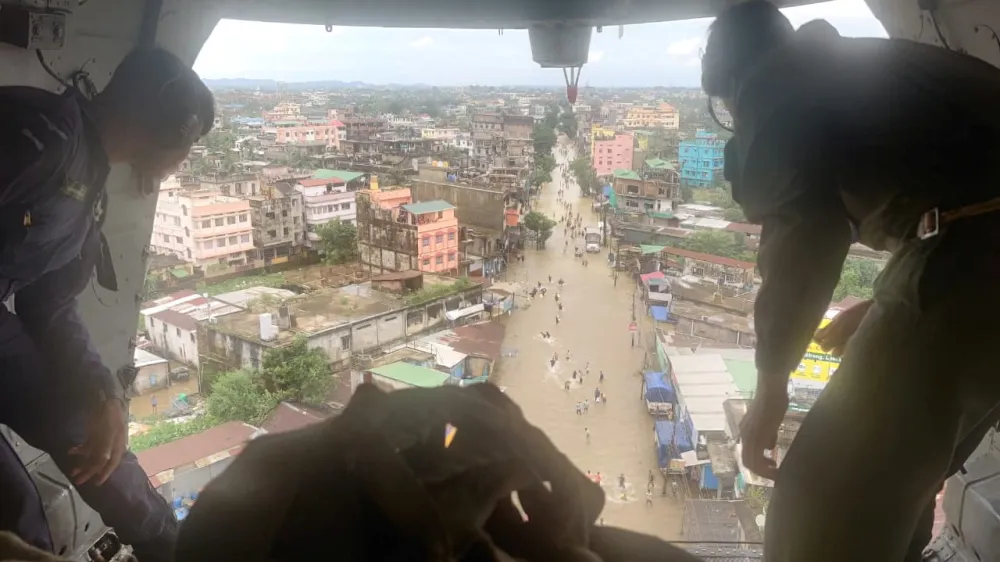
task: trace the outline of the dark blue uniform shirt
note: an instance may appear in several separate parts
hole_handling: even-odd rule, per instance
[[[76,297],[88,285],[95,267],[111,260],[100,232],[107,203],[105,184],[110,166],[94,123],[87,111],[87,101],[74,92],[59,94],[26,87],[0,87],[0,299],[14,294],[16,313],[55,374],[79,381],[96,396],[122,396],[121,384],[104,365],[77,310]]]

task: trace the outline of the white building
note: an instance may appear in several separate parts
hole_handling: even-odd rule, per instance
[[[303,208],[306,231],[306,241],[309,246],[320,239],[316,229],[335,219],[354,224],[356,220],[355,192],[347,190],[347,183],[340,179],[334,178],[326,179],[307,179],[301,180],[296,183],[295,189],[303,194]]]

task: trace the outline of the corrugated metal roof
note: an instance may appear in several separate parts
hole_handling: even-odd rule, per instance
[[[404,362],[397,362],[391,364],[369,369],[372,373],[416,387],[425,388],[435,388],[443,385],[449,378],[448,374],[434,370]]]
[[[182,467],[214,454],[237,447],[242,447],[244,443],[256,435],[261,430],[248,424],[233,421],[225,423],[202,432],[139,452],[136,456],[145,473],[150,477],[166,470]]]
[[[137,368],[145,366],[167,362],[167,360],[154,354],[142,349],[136,348],[134,351],[134,366]]]
[[[688,356],[672,356],[668,358],[675,373],[693,373],[716,372],[722,372],[726,371],[726,367],[721,357],[717,355],[692,355]]]
[[[315,179],[339,179],[345,182],[352,182],[365,174],[362,172],[358,172],[342,170],[318,169],[313,173],[312,178]]]
[[[617,178],[632,180],[641,180],[641,177],[635,172],[631,170],[622,169],[618,169],[613,171],[613,175]]]

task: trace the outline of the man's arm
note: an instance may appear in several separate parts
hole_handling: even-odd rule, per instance
[[[763,279],[755,304],[754,324],[757,337],[756,362],[759,374],[758,388],[784,393],[790,373],[797,367],[827,308],[838,283],[842,267],[851,243],[851,230],[841,203],[834,192],[817,197],[803,196],[764,219],[762,237],[758,255],[758,267]]]
[[[96,235],[91,235],[85,243],[80,257],[61,268],[46,274],[17,293],[15,299],[16,312],[38,349],[44,350],[48,366],[63,376],[79,378],[95,402],[110,398],[124,399],[124,391],[116,376],[106,367],[91,341],[89,332],[77,309],[76,297],[89,283],[97,254],[100,250],[99,240]]]

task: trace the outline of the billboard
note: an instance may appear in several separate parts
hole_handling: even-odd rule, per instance
[[[791,374],[790,382],[793,387],[820,388],[824,387],[839,367],[841,358],[829,354],[820,347],[816,342],[812,341],[807,349],[796,370]],[[828,325],[840,310],[829,310],[825,315],[818,328],[821,329]]]

